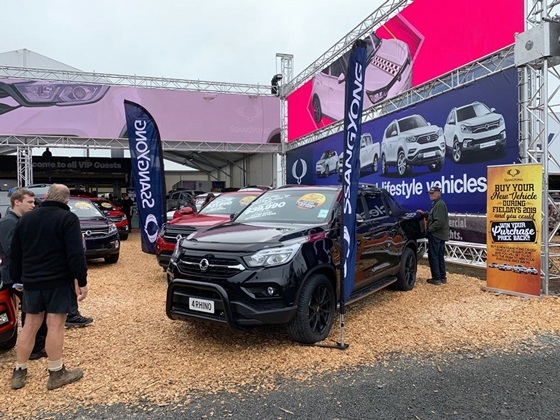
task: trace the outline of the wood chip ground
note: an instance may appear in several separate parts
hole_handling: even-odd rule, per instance
[[[277,381],[287,378],[306,380],[322,373],[377,363],[395,353],[416,355],[514,347],[516,343],[542,334],[557,333],[560,329],[560,301],[557,297],[523,298],[484,292],[481,288],[486,283],[479,278],[462,274],[449,274],[447,286],[436,287],[426,283],[430,270],[424,265],[419,266],[417,286],[410,292],[381,291],[348,308],[346,316],[345,339],[349,346],[346,351],[300,346],[290,340],[283,327],[264,327],[241,333],[218,327],[170,320],[165,315],[166,278],[155,257],[141,252],[139,233],[132,233],[129,240],[122,243],[120,261],[114,265],[106,264],[100,259],[89,264],[89,296],[79,307],[83,315],[94,317],[94,323],[86,328],[66,330],[64,361],[69,368],[81,367],[86,374],[80,382],[52,391],[46,390],[47,360],[29,361],[27,386],[17,391],[10,390],[10,378],[15,359],[15,350],[0,353],[2,406],[0,410],[7,418],[31,417],[38,412],[62,412],[84,405],[149,402],[163,405],[177,402],[190,395],[225,390],[229,392],[265,392],[274,388]],[[337,320],[328,341],[338,341],[341,335]]]

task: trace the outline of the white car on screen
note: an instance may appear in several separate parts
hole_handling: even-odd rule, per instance
[[[380,146],[379,142],[373,142],[372,136],[368,133],[364,133],[361,137],[360,144],[360,169],[363,170],[370,167],[372,172],[377,172],[378,170],[380,151]],[[340,177],[342,177],[344,165],[343,158],[344,160],[344,152],[342,152],[339,157],[339,173]]]
[[[412,83],[412,68],[409,47],[405,42],[395,39],[381,39],[374,33],[365,38],[367,46],[365,81],[364,109],[387,98],[392,97],[410,88]],[[336,120],[342,120],[344,111],[345,91],[345,82],[351,51],[349,51],[313,77],[312,84],[312,94],[313,116],[316,123],[321,122],[323,116]]]
[[[506,142],[506,130],[505,121],[502,115],[494,112],[496,108],[491,108],[480,102],[477,101],[464,106],[453,108],[448,117],[444,129],[446,148],[450,152],[454,162],[460,162],[466,154],[478,151],[488,150],[501,151],[504,149]]]
[[[316,173],[317,177],[328,177],[332,173],[338,171],[338,167],[339,163],[338,154],[335,150],[326,150],[321,156],[319,160],[316,164]]]
[[[433,172],[439,171],[443,166],[445,158],[445,146],[442,129],[436,125],[431,125],[421,115],[415,114],[397,120],[393,120],[385,130],[381,145],[381,158],[382,174],[387,174],[390,166],[396,166],[399,176],[407,176],[413,166],[419,166],[426,165]]]

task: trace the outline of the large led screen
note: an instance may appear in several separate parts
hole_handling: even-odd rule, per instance
[[[439,185],[450,212],[459,213],[484,214],[486,210],[487,166],[518,162],[519,153],[517,135],[518,130],[517,115],[518,92],[517,87],[517,71],[513,68],[482,79],[469,85],[445,93],[408,108],[400,110],[363,124],[360,146],[360,182],[374,184],[389,191],[408,210],[429,209],[430,201],[427,192],[433,185]],[[319,184],[332,185],[339,184],[342,165],[343,133],[342,132],[287,152],[287,184]]]
[[[280,100],[274,96],[248,95],[125,87],[46,81],[33,81],[18,79],[0,79],[0,134],[13,135],[72,136],[84,138],[126,138],[126,123],[124,113],[124,99],[140,104],[150,112],[158,125],[163,140],[246,143],[261,143],[280,142]]]
[[[416,0],[364,40],[368,43],[368,63],[365,73],[365,86],[364,109],[384,100],[478,59],[513,43],[515,33],[524,31],[524,0]],[[349,52],[313,76],[308,82],[288,95],[288,142],[301,137],[334,122],[342,119],[344,106],[345,74],[348,63]]]

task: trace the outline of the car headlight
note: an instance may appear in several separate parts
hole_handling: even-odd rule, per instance
[[[173,252],[171,256],[171,261],[175,261],[180,257],[181,251],[181,245],[183,238],[181,237],[179,237],[175,245],[174,251]]]
[[[114,223],[110,223],[109,228],[109,229],[108,233],[111,234],[117,231],[117,227],[116,226]]]
[[[499,126],[504,125],[505,123],[505,121],[503,117],[500,117],[499,122],[498,121]]]
[[[406,138],[405,136],[405,141],[409,143],[413,143],[417,141],[417,138],[414,136],[407,136]]]
[[[301,247],[300,242],[289,246],[265,249],[261,250],[250,256],[243,258],[249,267],[267,267],[281,265],[291,261]]]
[[[47,81],[39,81],[37,82],[31,82],[17,83],[13,85],[20,95],[30,105],[38,105],[42,104],[63,106],[68,105],[85,104],[95,102],[102,98],[110,87],[102,85],[79,84]]]
[[[374,104],[383,100],[387,98],[388,92],[388,88],[387,88],[376,91],[368,91],[366,92],[371,103]]]
[[[472,128],[471,126],[462,124],[461,126],[460,124],[461,132],[467,133],[471,133],[472,132]]]

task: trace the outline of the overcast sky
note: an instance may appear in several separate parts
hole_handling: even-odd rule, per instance
[[[149,76],[157,76],[225,82],[270,84],[271,77],[279,71],[275,56],[276,52],[294,54],[294,77],[303,70],[382,4],[384,0],[320,0],[286,0],[277,3],[263,0],[101,0],[90,1],[75,0],[3,0],[0,21],[4,34],[0,39],[0,52],[26,48],[84,71]]]

